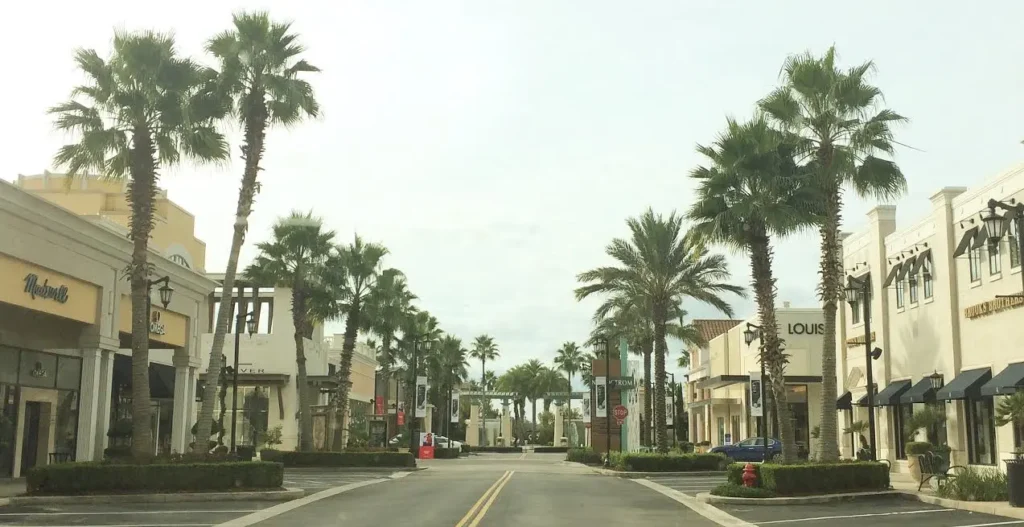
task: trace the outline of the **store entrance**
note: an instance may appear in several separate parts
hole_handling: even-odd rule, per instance
[[[31,468],[39,464],[40,441],[42,434],[41,426],[43,410],[43,403],[35,401],[26,401],[25,407],[23,437],[22,438],[21,471],[24,474]],[[45,456],[46,449],[42,449]]]

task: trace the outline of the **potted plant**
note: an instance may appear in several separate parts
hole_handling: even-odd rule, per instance
[[[844,430],[844,434],[852,435],[855,439],[859,438],[859,443],[860,447],[858,450],[854,445],[856,459],[862,461],[871,459],[871,456],[869,444],[863,434],[868,431],[868,425],[863,421],[856,421]]]
[[[922,468],[922,457],[932,451],[932,445],[927,442],[910,441],[905,445],[905,453],[907,457],[909,471],[913,480],[918,483],[922,481],[925,474],[926,474]]]
[[[998,426],[1009,424],[1015,428],[1015,432],[1019,433],[1024,432],[1024,392],[1018,392],[1003,399],[996,408],[995,419]],[[1017,449],[1014,453],[1014,458],[1006,461],[1007,469],[1009,504],[1013,507],[1024,507],[1024,453]]]

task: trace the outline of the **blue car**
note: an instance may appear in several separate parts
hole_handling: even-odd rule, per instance
[[[755,462],[764,460],[764,438],[760,437],[745,439],[735,444],[715,447],[710,450],[711,453],[720,453],[725,455],[735,461],[746,461]],[[781,454],[781,443],[769,437],[768,452],[769,450],[769,460]]]

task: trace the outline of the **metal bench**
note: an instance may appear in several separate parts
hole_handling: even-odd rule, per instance
[[[922,475],[918,490],[919,491],[934,478],[939,488],[945,482],[958,476],[958,471],[967,469],[967,467],[950,465],[950,460],[931,451],[917,456]]]

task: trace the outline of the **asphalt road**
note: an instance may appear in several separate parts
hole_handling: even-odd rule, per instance
[[[651,481],[694,497],[699,493],[706,493],[719,485],[726,483],[727,479],[725,475],[689,475],[687,476],[654,476],[647,478]]]

